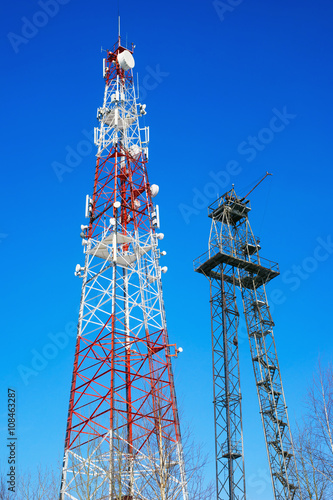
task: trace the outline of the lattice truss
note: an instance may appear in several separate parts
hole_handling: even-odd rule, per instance
[[[106,83],[103,106],[98,111],[99,127],[95,132],[95,139],[98,149],[93,195],[87,199],[87,211],[90,219],[82,234],[85,254],[85,267],[77,266],[76,274],[83,280],[74,366],[69,408],[60,499],[149,500],[159,498],[166,500],[181,499],[188,500],[185,472],[171,362],[171,357],[177,355],[176,345],[169,344],[162,293],[159,241],[164,235],[155,231],[158,220],[152,198],[154,190],[149,183],[146,166],[148,154],[148,130],[139,128],[139,114],[145,114],[144,107],[136,103],[132,71],[121,69],[118,55],[125,51],[119,40],[105,61],[105,75]]]
[[[229,282],[224,280],[211,278],[211,302],[212,324],[214,394],[215,427],[216,441],[217,493],[219,498],[223,498],[223,492],[230,491],[230,498],[241,498],[245,490],[243,455],[243,441],[241,411],[241,396],[239,370],[238,339],[238,331],[239,313],[237,307],[235,285],[233,279]],[[222,275],[230,272],[227,265],[219,267]]]
[[[252,231],[248,218],[250,210],[249,200],[238,198],[233,188],[209,207],[209,216],[212,220],[208,251],[194,262],[194,269],[209,278],[211,291],[213,356],[214,396],[216,439],[217,484],[218,499],[246,500],[240,381],[237,328],[238,324],[238,311],[236,301],[236,290],[240,290],[248,334],[251,354],[274,494],[275,500],[292,500],[301,497],[298,480],[295,456],[273,332],[274,323],[270,312],[265,289],[266,283],[279,274],[277,264],[262,258],[259,254],[260,246]]]

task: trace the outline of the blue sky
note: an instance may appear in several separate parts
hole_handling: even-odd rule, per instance
[[[214,451],[209,298],[209,286],[204,277],[194,274],[192,260],[207,250],[210,224],[205,207],[234,184],[237,192],[244,195],[266,171],[273,173],[251,196],[251,222],[255,233],[261,237],[262,257],[279,262],[281,273],[268,287],[274,319],[277,348],[291,422],[302,417],[304,397],[319,355],[325,363],[332,358],[331,275],[333,267],[332,180],[332,4],[327,0],[229,1],[229,9],[224,12],[211,1],[168,2],[120,0],[122,35],[136,44],[135,56],[142,97],[148,106],[145,124],[150,126],[150,181],[160,185],[159,203],[168,271],[163,280],[169,335],[185,351],[175,362],[176,389],[184,423],[190,425],[197,441],[203,442],[212,459]],[[92,192],[95,147],[91,144],[91,132],[96,124],[96,108],[103,103],[102,48],[111,48],[117,37],[117,2],[64,0],[53,3],[17,0],[5,4],[1,18],[2,85],[2,162],[0,248],[2,257],[1,318],[2,343],[0,425],[5,431],[7,386],[16,388],[18,401],[18,460],[22,471],[41,462],[56,466],[62,455],[74,349],[73,327],[77,318],[81,281],[74,277],[75,264],[83,262],[79,227],[84,221],[85,194]],[[248,344],[242,322],[240,346],[246,470],[249,500],[272,500],[268,471]],[[0,455],[2,466],[6,468],[7,451],[1,444]],[[66,165],[63,175],[56,174],[55,164]],[[214,479],[214,467],[212,462],[207,474]]]

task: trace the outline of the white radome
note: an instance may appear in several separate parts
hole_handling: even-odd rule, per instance
[[[141,148],[136,144],[132,144],[134,145],[130,146],[129,151],[132,157],[136,159],[139,158],[139,157],[141,153]]]
[[[159,192],[159,186],[155,184],[152,184],[150,187],[151,197],[154,198]]]
[[[135,65],[135,62],[132,54],[127,50],[124,51],[118,54],[117,58],[118,60],[118,62],[122,69],[126,71],[130,69],[133,69]]]

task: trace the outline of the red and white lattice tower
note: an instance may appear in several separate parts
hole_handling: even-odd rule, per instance
[[[90,224],[81,227],[85,257],[84,266],[77,265],[75,274],[83,279],[75,356],[68,416],[60,499],[84,500],[93,499],[123,500],[178,499],[188,500],[187,489],[171,361],[178,351],[175,345],[169,343],[162,292],[161,274],[168,269],[160,266],[159,240],[163,239],[163,234],[156,231],[159,226],[158,207],[154,206],[152,199],[158,192],[158,186],[149,184],[147,169],[149,128],[140,128],[140,115],[145,115],[145,106],[137,103],[132,70],[134,66],[133,51],[123,47],[120,38],[104,60],[105,88],[103,106],[98,109],[99,126],[95,131],[95,142],[98,148],[93,193],[91,197],[87,196],[86,209]]]

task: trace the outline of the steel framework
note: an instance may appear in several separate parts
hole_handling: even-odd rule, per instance
[[[156,231],[160,225],[157,208],[151,198],[157,194],[158,186],[149,184],[147,168],[149,134],[147,128],[140,128],[140,115],[145,115],[145,106],[137,103],[133,81],[133,45],[130,50],[123,46],[119,35],[118,41],[104,60],[105,91],[103,105],[97,112],[99,127],[95,129],[95,142],[98,148],[93,193],[86,201],[87,226],[81,226],[85,259],[84,266],[77,265],[75,274],[83,280],[65,443],[60,500],[148,500],[159,498],[165,500],[188,499],[186,479],[171,361],[177,354],[176,346],[169,344],[162,293],[161,274],[168,269],[160,266],[159,240],[163,239],[163,234]]]
[[[208,214],[212,221],[209,242],[209,250],[193,262],[195,271],[204,274],[210,281],[212,333],[216,456],[217,500],[246,500],[239,362],[237,329],[239,316],[236,300],[236,291],[240,290],[247,328],[257,391],[275,499],[280,500],[301,499],[292,439],[278,361],[273,331],[274,324],[268,304],[265,287],[266,283],[279,274],[278,265],[259,256],[260,249],[259,240],[255,238],[249,222],[248,215],[251,209],[249,200],[237,197],[234,187],[209,207]]]

